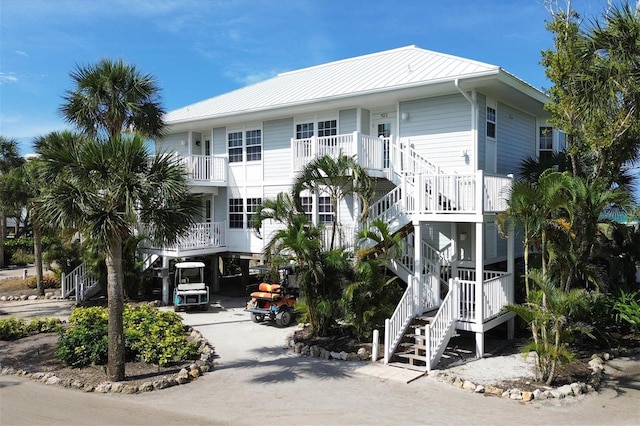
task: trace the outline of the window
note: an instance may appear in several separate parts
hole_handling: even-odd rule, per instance
[[[314,134],[314,123],[302,123],[296,125],[296,139],[302,139],[311,138]]]
[[[318,204],[319,222],[324,223],[332,223],[334,220],[334,214],[330,199],[330,197],[318,197]]]
[[[228,147],[229,163],[241,162],[245,159],[243,151],[246,150],[246,161],[261,161],[262,145],[261,130],[257,129],[258,130],[249,130],[244,133],[244,141],[243,138],[243,132],[232,132],[228,134]]]
[[[486,119],[486,136],[492,138],[496,138],[496,109],[491,107],[487,106]]]
[[[552,127],[546,127],[539,127],[539,159],[544,161],[550,159],[553,153],[553,134]]]
[[[337,120],[328,120],[326,121],[322,121],[318,122],[318,137],[329,136],[333,136],[337,135]]]
[[[250,228],[252,227],[252,218],[253,214],[257,211],[258,205],[259,207],[262,203],[262,198],[247,198],[247,211],[246,215],[247,221],[247,227]]]
[[[211,215],[212,201],[209,199],[208,198],[205,202],[205,220],[207,223],[211,222]]]
[[[236,162],[241,162],[243,159],[243,148],[242,132],[233,132],[228,134],[228,149],[229,163]]]
[[[240,229],[244,227],[244,210],[243,199],[239,198],[233,198],[229,200],[229,228],[234,229]]]
[[[309,222],[313,222],[313,198],[309,196],[304,196],[306,197],[300,197],[300,201],[302,208],[302,210],[305,214],[306,215]]]
[[[246,132],[246,143],[247,161],[261,161],[261,130],[251,130]]]

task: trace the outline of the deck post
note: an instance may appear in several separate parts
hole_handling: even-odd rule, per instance
[[[388,319],[385,319],[384,344],[384,364],[388,364],[390,356],[389,352],[390,344],[390,319],[386,318]]]
[[[484,310],[484,293],[483,289],[484,279],[484,258],[483,254],[484,244],[484,221],[478,221],[475,225],[476,230],[475,251],[476,276],[475,277],[475,303],[476,349],[476,358],[482,358],[484,354],[484,334],[483,330]]]
[[[417,303],[414,311],[419,315],[423,313],[426,301],[423,298],[424,291],[423,290],[424,283],[422,270],[424,266],[422,260],[422,242],[420,228],[420,223],[413,223],[414,229],[414,278],[417,284]]]
[[[170,296],[169,293],[169,274],[163,274],[162,281],[162,299],[165,306],[169,305]],[[166,256],[162,256],[162,266],[163,270],[167,270],[168,272],[169,266],[169,258]]]

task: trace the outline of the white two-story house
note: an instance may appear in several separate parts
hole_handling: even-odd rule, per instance
[[[484,332],[514,317],[500,313],[502,306],[513,301],[514,259],[522,249],[514,245],[515,238],[501,239],[495,226],[495,215],[504,210],[513,176],[523,158],[547,155],[551,151],[562,149],[562,142],[546,123],[545,94],[497,66],[409,46],[279,74],[267,80],[169,112],[166,116],[167,135],[154,143],[157,152],[168,152],[178,156],[188,169],[193,191],[202,194],[202,212],[198,223],[175,247],[146,247],[145,252],[161,257],[166,268],[170,258],[206,257],[215,266],[220,258],[260,259],[265,241],[250,231],[250,216],[261,202],[291,188],[296,172],[317,155],[352,154],[376,181],[376,195],[368,217],[382,217],[395,229],[407,232],[404,256],[391,266],[408,287],[395,315],[387,321],[385,333],[385,361],[397,359],[413,319],[427,311],[439,309],[430,326],[410,332],[415,343],[403,358],[411,365],[429,369],[454,329],[476,332],[477,356],[484,355]],[[333,212],[328,196],[316,193],[303,197],[303,205],[315,222],[340,222],[344,244],[349,243],[358,227],[359,202],[348,198]],[[261,234],[267,238],[273,229],[265,228]]]

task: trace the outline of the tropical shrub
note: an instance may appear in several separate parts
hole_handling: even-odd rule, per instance
[[[612,308],[616,322],[619,324],[627,324],[636,334],[640,332],[640,291],[630,292],[626,292],[621,290],[619,295],[613,299]]]
[[[45,275],[42,279],[42,288],[47,289],[60,288],[60,279],[55,277],[54,275]],[[31,277],[27,279],[27,286],[32,289],[35,289],[37,286],[37,277]]]
[[[162,365],[181,360],[192,359],[197,355],[197,348],[195,344],[187,341],[180,316],[172,312],[161,311],[150,305],[142,305],[138,307],[126,306],[123,314],[125,347],[127,359]],[[93,363],[99,365],[107,363],[108,339],[108,313],[106,308],[99,307],[79,308],[74,310],[69,320],[71,327],[61,336],[58,356],[68,365],[79,367]]]
[[[11,256],[10,263],[20,266],[24,266],[30,264],[34,262],[35,258],[33,254],[29,253],[22,249],[16,249]]]
[[[28,321],[28,322],[23,319],[12,317],[0,320],[0,340],[15,340],[29,335],[41,333],[52,333],[62,331],[62,322],[55,318],[34,318]]]

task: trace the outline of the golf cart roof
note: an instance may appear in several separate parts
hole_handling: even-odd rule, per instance
[[[202,268],[206,265],[202,262],[180,262],[175,264],[175,268],[177,269],[192,268]]]

